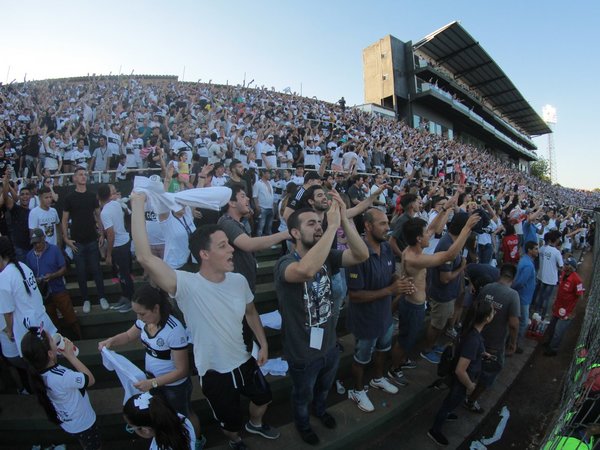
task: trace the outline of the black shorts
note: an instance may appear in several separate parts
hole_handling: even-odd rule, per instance
[[[99,428],[96,421],[92,426],[85,431],[73,434],[79,442],[84,450],[97,450],[102,447],[102,443]]]
[[[207,371],[200,379],[203,392],[213,412],[215,418],[223,429],[230,432],[237,432],[241,429],[243,416],[240,406],[240,394],[245,396],[258,406],[270,403],[272,399],[271,391],[269,386],[254,358],[251,358],[246,362],[229,373],[221,373],[211,370]]]

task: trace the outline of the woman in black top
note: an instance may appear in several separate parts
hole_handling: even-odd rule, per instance
[[[451,412],[463,402],[474,389],[481,370],[483,356],[490,356],[485,353],[485,347],[481,332],[484,326],[492,321],[495,311],[490,302],[483,301],[475,303],[470,313],[472,320],[468,321],[471,325],[464,328],[465,332],[461,338],[458,350],[459,357],[454,372],[453,382],[449,392],[436,415],[432,428],[428,432],[428,436],[439,445],[448,445],[448,441],[441,431],[443,423],[447,420],[456,420],[457,416]]]

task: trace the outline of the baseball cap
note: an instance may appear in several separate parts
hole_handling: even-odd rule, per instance
[[[37,243],[42,241],[45,240],[45,234],[43,230],[39,228],[34,228],[30,240],[31,245],[32,244]]]
[[[565,264],[568,265],[572,266],[572,268],[577,269],[577,261],[572,257],[570,257],[565,260]]]

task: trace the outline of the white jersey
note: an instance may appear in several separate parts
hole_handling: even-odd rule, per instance
[[[190,440],[190,450],[195,450],[196,436],[192,425],[190,421],[182,415],[178,414],[179,418],[184,421],[184,425],[187,430],[189,434]],[[148,450],[160,450],[156,441],[154,437]],[[166,450],[171,450],[170,448]]]
[[[165,324],[154,336],[150,336],[147,331],[144,323],[140,320],[136,320],[135,325],[141,332],[141,340],[144,345],[146,350],[145,361],[145,370],[154,377],[158,377],[176,370],[174,360],[174,356],[172,350],[183,350],[187,348],[188,344],[185,327],[175,317],[170,315]],[[167,385],[172,386],[181,384],[186,381],[188,376]]]
[[[55,365],[40,374],[47,388],[47,393],[50,400],[54,406],[58,417],[61,422],[61,427],[67,432],[72,434],[82,432],[89,429],[96,422],[96,415],[91,405],[86,388],[89,380],[86,375],[80,372],[76,372],[60,365]]]
[[[304,166],[313,166],[317,169],[321,163],[321,155],[322,151],[319,146],[311,147],[307,146],[304,150]]]
[[[253,296],[247,281],[243,275],[231,272],[225,273],[225,279],[219,283],[210,282],[200,274],[176,270],[177,287],[174,297],[183,313],[192,338],[195,364],[200,376],[204,376],[208,370],[214,370],[221,373],[227,373],[238,367],[252,357],[247,351],[243,340],[241,323],[245,313],[246,305],[252,302]]]
[[[35,276],[30,268],[23,263],[18,263],[25,274],[24,280],[14,263],[9,263],[0,274],[0,313],[13,313],[13,333],[15,338],[15,342],[20,342],[30,326],[39,326],[43,321],[44,327],[52,336],[58,331],[47,314],[43,304],[43,300],[36,282]],[[25,288],[25,283],[30,288],[30,294],[28,294]],[[21,354],[20,344],[17,348]]]
[[[45,210],[39,206],[37,206],[30,211],[28,221],[28,225],[30,230],[37,228],[39,228],[43,230],[45,234],[45,241],[51,244],[57,245],[57,233],[56,227],[60,222],[57,210],[51,207],[47,210]]]
[[[71,163],[76,167],[81,167],[88,170],[88,162],[91,158],[91,154],[87,148],[85,148],[81,151],[78,149],[74,149],[71,153]]]
[[[167,265],[174,269],[180,268],[187,262],[190,255],[189,244],[189,236],[194,232],[196,228],[194,224],[192,216],[187,212],[180,218],[176,217],[171,213],[166,220],[160,222],[165,240],[165,247],[163,259]]]

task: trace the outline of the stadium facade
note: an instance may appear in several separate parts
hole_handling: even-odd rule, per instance
[[[375,105],[395,112],[397,117],[413,127],[427,126],[431,132],[487,149],[522,170],[528,170],[530,162],[537,159],[535,146],[532,137],[551,133],[551,129],[534,110],[503,71],[481,46],[456,20],[415,43],[411,41],[405,42],[388,35],[363,50],[364,97],[366,105]]]

